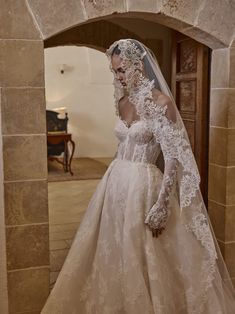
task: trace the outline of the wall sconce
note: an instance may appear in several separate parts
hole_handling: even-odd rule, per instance
[[[61,74],[64,74],[65,71],[68,72],[73,70],[74,66],[71,66],[67,64],[60,64],[59,66],[59,70]]]
[[[63,74],[64,74],[65,70],[67,69],[67,65],[65,64],[60,64],[59,67],[60,73]]]

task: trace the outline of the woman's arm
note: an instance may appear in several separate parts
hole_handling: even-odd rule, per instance
[[[172,148],[170,141],[172,136],[174,133],[173,126],[176,121],[176,113],[173,105],[169,97],[163,94],[157,98],[156,105],[162,109],[162,116],[160,120],[162,125],[157,124],[160,126],[156,128],[155,133],[157,140],[160,143],[163,154],[164,160],[164,173],[162,182],[161,187],[157,201],[152,207],[147,215],[145,222],[149,225],[151,229],[157,231],[152,235],[157,235],[165,228],[170,212],[168,205],[171,193],[173,189],[176,177],[178,161],[171,152]]]

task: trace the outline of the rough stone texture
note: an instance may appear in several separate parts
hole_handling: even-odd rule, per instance
[[[151,0],[147,1],[139,0],[126,0],[127,11],[135,11],[142,12],[140,11],[147,12],[157,12],[159,6],[159,2],[160,3],[162,2],[158,0]]]
[[[235,203],[235,167],[229,167],[221,166],[214,164],[210,164],[209,167],[209,184],[208,195],[209,199],[225,205],[234,205]]]
[[[227,174],[226,191],[227,189],[226,198],[226,204],[229,205],[234,205],[235,203],[235,168],[234,166],[232,167],[228,167],[227,170]]]
[[[231,277],[234,277],[235,275],[235,242],[231,242],[233,243],[225,243],[224,246],[225,246],[224,253],[226,264]]]
[[[4,169],[4,179],[8,181],[15,180],[45,179],[47,177],[46,150],[46,136],[40,135],[36,135],[34,136],[4,136],[3,141],[3,147]]]
[[[227,206],[226,209],[226,225],[225,234],[225,238],[227,242],[231,241],[235,241],[235,227],[234,229],[235,223],[235,205],[231,206]]]
[[[235,230],[234,226],[235,222],[235,205],[233,206],[226,206],[215,202],[211,200],[209,200],[208,206],[208,210],[211,222],[216,235],[219,240],[224,242],[226,241],[228,242],[235,241]]]
[[[219,203],[226,204],[226,172],[227,168],[222,166],[219,166],[214,164],[210,164],[209,167],[209,175],[208,198],[215,201]]]
[[[228,129],[227,142],[228,151],[227,164],[229,166],[235,166],[235,128],[231,129]]]
[[[26,312],[34,313],[39,313],[45,303],[46,300],[49,293],[49,286],[48,282],[49,274],[49,266],[44,268],[31,269],[8,272],[9,294],[10,312],[9,314]]]
[[[210,0],[206,0],[200,10],[196,25],[200,29],[209,33],[217,38],[226,45],[229,45],[232,40],[234,34],[235,24],[235,3],[232,1],[227,2],[216,0],[218,1]]]
[[[217,49],[226,47],[226,44],[221,41],[221,40],[215,37],[211,34],[205,30],[205,31],[202,30],[198,27],[189,27],[182,29],[181,32],[190,37],[213,49]]]
[[[221,88],[217,89],[212,88],[210,97],[211,101],[210,112],[210,125],[212,126],[216,126],[226,128],[235,128],[235,105],[234,107],[235,99],[235,89],[231,88],[227,89],[228,88]]]
[[[124,12],[126,11],[125,4],[125,0],[98,0],[100,1],[95,0],[91,0],[89,1],[83,1],[86,13],[88,19],[94,18],[98,16],[103,16],[111,14]]]
[[[187,1],[183,0],[162,0],[158,2],[162,3],[160,9],[162,14],[163,13],[168,16],[171,16],[191,25],[194,25],[198,15],[201,9],[201,6],[204,1],[205,0],[196,0],[198,1],[190,0]]]
[[[43,42],[39,41],[23,40],[0,40],[0,86],[4,87],[6,86],[12,87],[23,86],[44,87],[44,78],[43,74],[44,66],[44,59]]]
[[[26,4],[24,0],[19,1],[11,0],[0,0],[0,39],[40,39],[40,33],[37,27],[34,23],[33,19],[27,8]]]
[[[4,211],[5,213],[4,196],[4,189],[3,184],[4,180],[3,175],[3,162],[2,149],[1,118],[0,121],[0,313],[4,314],[8,314],[8,301],[7,280],[6,255],[6,245],[5,226]],[[0,87],[0,107],[1,105],[1,93],[2,89]],[[0,119],[1,117],[1,109],[0,111]]]
[[[48,222],[48,200],[47,181],[45,180],[43,181],[37,181],[15,182],[5,183],[4,189],[5,199],[5,220],[7,225],[13,225],[28,224]]]
[[[230,55],[230,51],[229,47],[224,49],[220,49],[214,50],[212,52],[211,73],[211,86],[212,88],[216,88],[229,87],[229,67],[230,59],[229,61]]]
[[[55,250],[51,251],[50,256],[50,269],[53,273],[54,272],[60,271],[64,263],[65,259],[67,256],[69,249],[62,249],[58,250]]]
[[[235,88],[235,49],[233,46],[230,50],[230,87]]]
[[[208,211],[211,222],[215,233],[218,240],[219,239],[221,241],[225,241],[225,235],[226,215],[226,206],[217,203],[213,201],[209,200],[208,203]]]
[[[210,127],[210,136],[209,143],[210,143],[209,150],[209,160],[210,162],[218,165],[227,166],[235,166],[235,129],[231,129],[214,127]]]
[[[231,47],[232,48],[218,49],[213,51],[212,54],[211,75],[212,80],[211,81],[211,87],[213,88],[222,87],[231,88],[235,88],[235,48]]]
[[[42,0],[27,0],[29,6],[39,26],[44,39],[49,37],[74,26],[85,21],[86,18],[82,1],[76,0],[52,0],[48,1]]]
[[[19,89],[15,88],[2,89],[2,100],[1,104],[2,116],[2,130],[3,134],[38,134],[46,132],[45,101],[45,92],[44,88],[37,88],[33,89],[27,88],[23,88]]]
[[[226,128],[224,128],[210,127],[209,142],[209,162],[213,163],[218,165],[227,166],[227,148],[228,132]],[[219,141],[219,146],[218,144]]]
[[[235,97],[235,88],[230,88],[228,91],[228,127],[231,128],[235,128]]]
[[[25,226],[7,227],[6,231],[7,251],[7,266],[9,270],[48,265],[49,265],[49,255],[48,250],[49,244],[49,240],[48,223],[44,224],[30,225]]]

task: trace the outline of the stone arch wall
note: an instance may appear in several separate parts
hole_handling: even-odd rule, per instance
[[[0,235],[1,264],[0,278],[3,283],[0,290],[1,313],[8,313],[39,313],[49,291],[49,254],[47,195],[47,185],[44,84],[44,41],[68,29],[100,19],[110,20],[114,16],[137,17],[162,24],[177,30],[213,48],[212,57],[210,119],[209,192],[209,213],[232,277],[235,278],[235,232],[233,226],[235,219],[235,62],[234,26],[235,22],[235,8],[233,2],[224,3],[218,0],[148,0],[144,1],[136,0],[29,0],[20,2],[9,0],[1,5],[0,50],[0,70],[1,124],[2,153],[0,157],[0,165],[3,160],[3,175],[0,171],[0,194],[4,186],[4,202],[0,203],[0,214],[5,216],[5,222],[0,219],[0,229],[5,231],[6,238]],[[8,288],[8,305],[6,289]],[[7,282],[3,280],[7,276]]]

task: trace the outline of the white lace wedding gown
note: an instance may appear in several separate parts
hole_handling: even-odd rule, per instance
[[[129,128],[120,118],[115,128],[115,133],[119,140],[117,155],[108,168],[91,199],[81,224],[74,239],[73,243],[56,283],[41,313],[46,314],[190,314],[233,314],[226,308],[226,303],[234,309],[226,295],[221,295],[222,284],[218,270],[214,274],[214,283],[209,290],[206,303],[202,306],[201,302],[202,292],[192,289],[192,282],[198,280],[195,275],[200,276],[201,268],[201,254],[202,246],[192,233],[188,232],[179,219],[180,212],[177,198],[174,194],[170,201],[171,214],[166,228],[158,238],[154,238],[150,229],[144,222],[145,215],[157,200],[161,186],[163,175],[155,164],[157,158],[161,150],[160,144],[156,140],[148,125],[148,121],[135,121]]]

